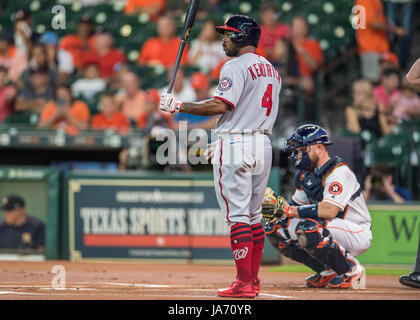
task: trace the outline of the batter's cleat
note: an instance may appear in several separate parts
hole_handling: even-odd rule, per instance
[[[408,275],[404,275],[399,278],[399,282],[404,285],[407,286],[420,289],[420,272],[413,272]]]
[[[366,276],[364,267],[357,262],[352,269],[352,270],[344,274],[335,276],[328,284],[328,287],[334,289],[346,289],[350,288],[357,289],[366,289]]]
[[[252,282],[252,286],[257,297],[259,295],[260,291],[260,280],[258,277],[257,279],[253,279]]]
[[[310,276],[305,279],[307,287],[312,288],[322,288],[326,287],[331,280],[337,275],[333,270],[329,269],[324,271],[320,273],[316,273]]]
[[[225,288],[219,289],[217,290],[217,294],[222,297],[241,298],[253,298],[257,295],[256,294],[253,287],[253,281],[245,282],[239,280],[235,280],[232,284]]]

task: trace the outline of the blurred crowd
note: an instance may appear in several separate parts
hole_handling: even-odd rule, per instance
[[[360,58],[361,78],[353,83],[352,91],[353,97],[353,103],[345,109],[347,129],[354,133],[368,132],[377,138],[393,132],[397,124],[402,122],[420,118],[420,100],[419,95],[420,87],[407,81],[405,77],[409,67],[414,13],[416,1],[397,1],[391,0],[386,2],[366,0],[357,0],[356,4],[366,6],[366,29],[356,29],[356,37],[358,53]],[[396,36],[400,38],[399,47],[399,54],[392,51]],[[402,18],[397,20],[397,16]]]
[[[165,71],[169,82],[180,42],[180,19],[185,13],[189,0],[126,0],[122,15],[130,16],[147,15],[150,23],[155,29],[155,35],[139,44],[137,60],[130,62],[125,51],[116,45],[112,30],[99,26],[91,16],[84,14],[78,19],[76,31],[60,35],[48,27],[42,34],[36,31],[30,10],[20,9],[15,13],[12,30],[0,29],[0,124],[26,124],[43,129],[61,130],[70,135],[75,135],[84,130],[111,130],[123,135],[135,130],[151,132],[155,126],[176,129],[178,121],[187,121],[190,128],[213,129],[218,118],[178,114],[174,116],[159,111],[159,96],[164,87],[146,88],[142,85],[145,79],[138,68],[145,67],[159,68]],[[411,51],[417,0],[355,0],[353,4],[365,7],[365,16],[363,28],[356,29],[354,42],[357,48],[359,79],[352,84],[352,102],[347,106],[342,106],[345,130],[353,134],[368,134],[376,138],[392,133],[400,123],[420,118],[420,88],[404,79],[412,60]],[[287,23],[282,21],[278,2],[261,1],[258,13],[262,31],[258,53],[266,57],[281,73],[283,84],[284,101],[291,91],[294,100],[298,94],[305,104],[304,121],[313,121],[315,117],[316,74],[328,64],[321,43],[311,32],[311,25],[305,16],[297,14]],[[199,28],[186,46],[173,89],[176,96],[183,101],[196,101],[211,97],[222,66],[228,60],[222,48],[221,37],[215,30],[215,26],[223,23],[212,18],[224,16],[223,0],[207,0],[201,2],[197,18]],[[104,0],[78,0],[82,5],[90,8],[109,2]],[[292,129],[296,124],[296,119],[283,113],[279,122],[289,123]],[[185,72],[189,68],[194,68],[194,73]],[[56,3],[67,3],[63,0]]]
[[[216,119],[207,117],[174,117],[160,112],[158,107],[160,94],[163,88],[151,88],[145,89],[142,85],[142,76],[135,67],[160,67],[167,73],[169,81],[177,54],[180,38],[177,34],[176,14],[180,14],[179,7],[184,11],[188,3],[178,3],[178,7],[164,1],[134,1],[128,0],[122,14],[131,15],[147,13],[155,26],[157,35],[148,39],[139,49],[138,61],[134,63],[128,61],[126,52],[116,47],[112,31],[95,25],[94,19],[86,14],[81,16],[77,24],[76,32],[67,34],[61,37],[53,30],[47,30],[41,34],[35,31],[30,10],[22,9],[16,12],[14,19],[14,31],[3,28],[0,32],[0,123],[18,125],[18,124],[35,126],[39,128],[62,130],[70,135],[75,135],[84,130],[111,130],[124,135],[132,130],[145,130],[155,123],[171,128],[176,128],[176,122],[183,120],[190,121],[191,127],[214,128]],[[218,22],[208,20],[204,24],[199,36],[185,50],[173,90],[182,100],[189,101],[211,97],[211,81],[216,81],[221,67],[226,60],[219,37],[213,28]],[[187,76],[182,68],[190,66],[195,68],[195,72]],[[87,6],[103,3],[105,1],[82,1]],[[217,1],[208,1],[206,7],[217,6]]]
[[[158,109],[159,94],[163,88],[143,89],[141,75],[133,69],[124,51],[115,46],[113,33],[109,30],[96,26],[94,19],[85,13],[78,22],[76,31],[60,37],[52,30],[47,30],[41,34],[35,31],[30,10],[20,9],[14,17],[14,30],[1,29],[0,34],[0,122],[17,124],[26,123],[42,128],[63,130],[68,134],[76,134],[82,130],[113,130],[123,135],[133,129],[143,130],[158,118],[165,119],[167,127],[175,128],[178,120],[187,120],[191,127],[210,129],[214,127],[217,118],[182,115],[172,117],[161,113]],[[356,30],[356,41],[360,63],[360,79],[353,84],[353,104],[345,108],[347,130],[356,133],[369,129],[376,137],[391,132],[398,121],[411,119],[420,116],[418,88],[401,80],[403,71],[407,70],[410,57],[415,1],[408,0],[404,1],[356,0],[355,4],[366,7],[366,28]],[[314,120],[314,76],[326,63],[320,41],[311,36],[310,26],[305,16],[295,15],[289,25],[280,20],[277,3],[261,2],[259,12],[262,31],[258,53],[268,58],[279,70],[282,76],[284,92],[296,92],[305,98],[305,120]],[[222,0],[206,0],[201,4],[198,16],[203,22],[200,30],[187,46],[181,61],[182,66],[177,76],[173,92],[182,100],[191,101],[211,97],[213,88],[217,82],[220,69],[228,59],[223,52],[220,35],[215,32],[215,26],[224,22],[205,18],[208,14],[220,12]],[[180,38],[177,34],[176,19],[184,14],[189,1],[161,1],[127,0],[122,14],[129,15],[147,14],[156,28],[156,36],[147,39],[139,49],[137,66],[163,67],[167,72],[169,81],[177,54]],[[90,7],[107,2],[100,0],[83,0],[82,5]],[[196,67],[196,72],[186,75],[182,67]],[[397,37],[401,39],[398,46],[399,54],[395,53]]]

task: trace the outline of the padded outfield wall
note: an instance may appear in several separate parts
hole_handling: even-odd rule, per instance
[[[0,167],[0,197],[16,192],[25,198],[29,214],[38,218],[46,224],[46,259],[68,259],[77,260],[114,259],[118,260],[159,259],[190,261],[231,261],[231,252],[229,242],[229,231],[220,212],[216,198],[211,174],[173,174],[128,172],[124,173],[65,173],[59,170],[42,167]],[[373,238],[371,248],[360,256],[361,262],[367,264],[382,264],[409,265],[413,264],[418,247],[420,224],[420,205],[414,203],[407,205],[395,205],[387,203],[371,203],[369,207],[372,218],[372,226]],[[266,242],[262,263],[281,264],[281,256]],[[268,184],[280,192],[280,171],[274,167]],[[0,219],[4,219],[2,211]]]

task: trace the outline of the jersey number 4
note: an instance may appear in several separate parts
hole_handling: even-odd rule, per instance
[[[268,84],[266,91],[262,99],[262,107],[267,109],[266,116],[269,116],[271,112],[273,102],[272,101],[272,90],[273,86],[272,84]]]

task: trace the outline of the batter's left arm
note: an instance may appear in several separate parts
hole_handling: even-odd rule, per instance
[[[176,98],[174,94],[169,93],[165,90],[162,94],[160,100],[160,110],[171,113],[181,112],[196,115],[206,116],[210,116],[222,114],[226,112],[230,108],[228,103],[220,99],[214,98],[209,99],[196,102],[184,102]]]
[[[180,112],[196,115],[207,116],[219,115],[225,113],[229,109],[229,105],[225,102],[219,99],[215,98],[210,98],[212,99],[205,100],[198,102],[182,102],[179,111]]]

